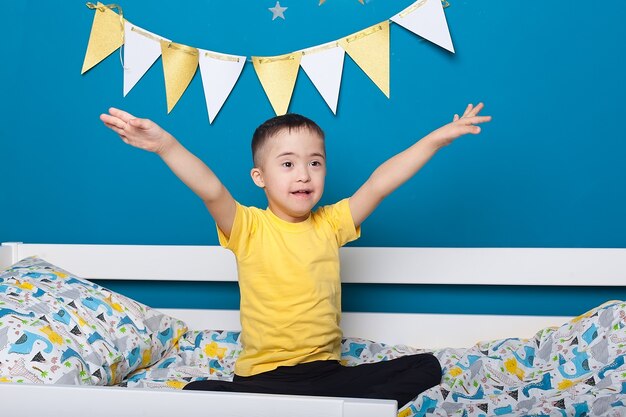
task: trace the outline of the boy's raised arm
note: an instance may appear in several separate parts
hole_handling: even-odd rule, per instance
[[[235,217],[236,207],[235,201],[229,192],[208,166],[185,148],[170,134],[150,120],[136,118],[132,115],[119,109],[111,108],[108,114],[102,114],[100,118],[104,124],[119,135],[124,142],[138,148],[158,154],[168,166],[189,188],[201,198],[222,232],[229,238]]]
[[[368,217],[384,198],[417,173],[432,157],[441,148],[449,144],[458,137],[467,134],[480,134],[480,128],[476,124],[487,122],[491,120],[491,116],[478,116],[484,105],[480,103],[476,106],[469,104],[461,117],[455,114],[453,121],[432,132],[407,149],[391,158],[378,167],[364,184],[349,199],[350,209],[354,222],[357,227]]]

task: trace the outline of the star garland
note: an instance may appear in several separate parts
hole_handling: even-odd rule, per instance
[[[279,1],[275,1],[277,2],[273,8],[269,8],[267,9],[273,13],[272,20],[274,20],[279,17],[283,19],[284,21],[285,17],[283,13],[289,8],[285,7],[281,7]]]

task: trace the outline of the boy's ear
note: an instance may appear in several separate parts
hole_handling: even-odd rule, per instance
[[[256,167],[251,170],[250,174],[252,178],[252,179],[257,186],[261,188],[265,188],[265,184],[263,178],[262,171],[258,168]]]

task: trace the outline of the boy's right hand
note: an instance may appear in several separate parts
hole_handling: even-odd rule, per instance
[[[101,114],[100,118],[104,124],[119,135],[124,142],[138,148],[161,155],[175,140],[171,135],[155,123],[148,119],[140,119],[124,111],[114,108],[109,108],[109,114]]]

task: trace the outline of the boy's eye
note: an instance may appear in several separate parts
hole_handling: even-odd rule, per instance
[[[311,161],[310,165],[313,166],[317,167],[320,166],[321,166],[321,162],[319,161]]]
[[[287,161],[288,162],[283,162],[282,165],[284,167],[289,168],[293,166],[293,164],[292,163]]]

